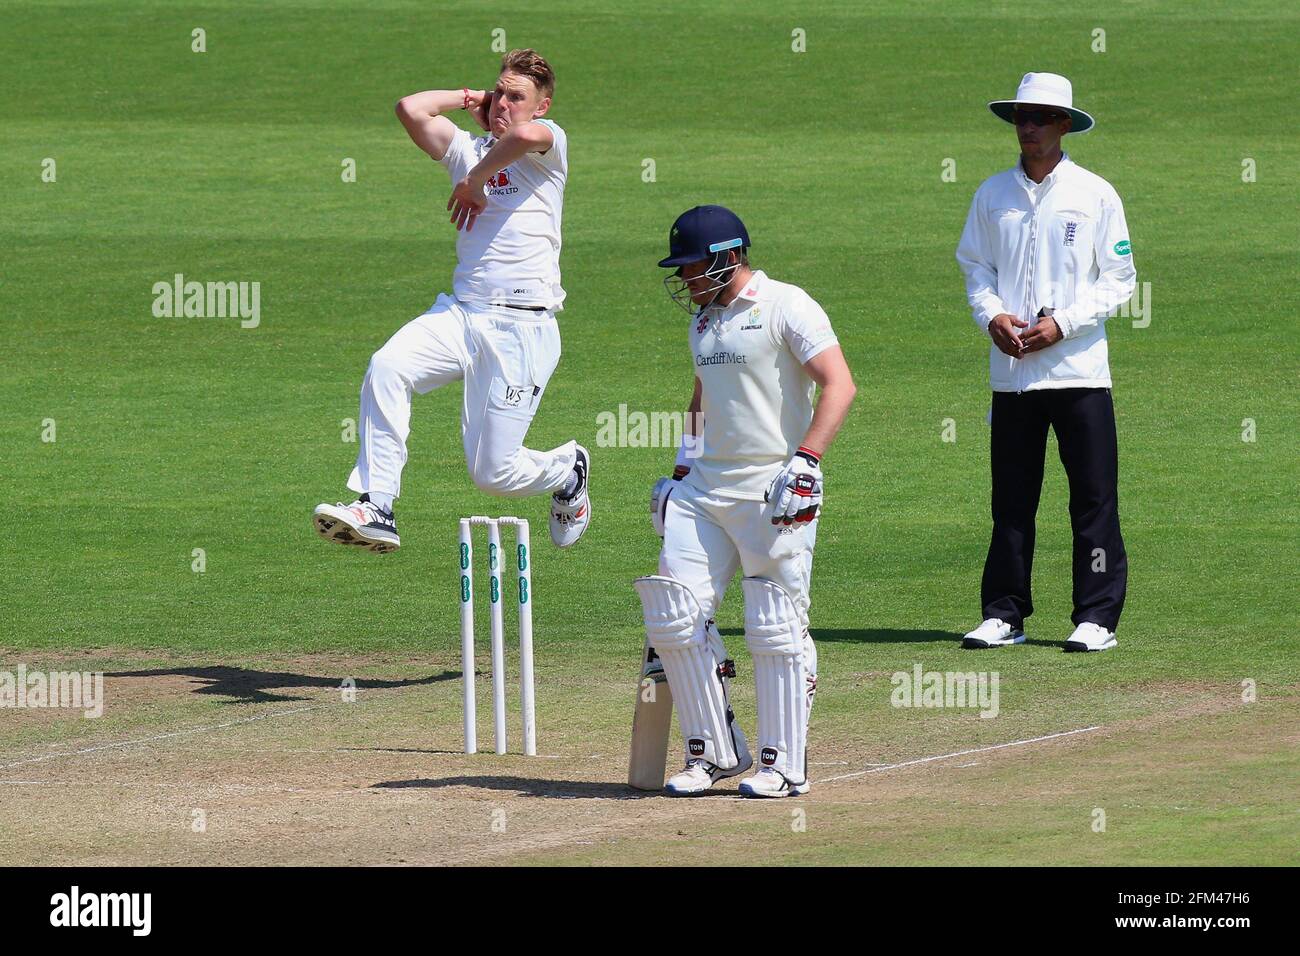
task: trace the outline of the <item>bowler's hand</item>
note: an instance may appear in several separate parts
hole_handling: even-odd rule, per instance
[[[474,90],[468,90],[465,109],[478,126],[485,131],[489,131],[489,122],[488,118],[494,95],[494,91]]]
[[[1060,341],[1064,336],[1052,316],[1043,316],[1036,323],[1021,339],[1024,351],[1028,353],[1040,350]]]
[[[1003,313],[994,317],[988,327],[988,331],[998,349],[1010,357],[1019,358],[1024,350],[1024,344],[1016,331],[1017,328],[1024,328],[1028,326],[1027,322],[1007,313]]]
[[[476,180],[472,174],[457,183],[447,204],[447,209],[451,211],[450,222],[456,225],[457,230],[471,231],[476,219],[486,206],[486,198],[483,191],[485,183]]]

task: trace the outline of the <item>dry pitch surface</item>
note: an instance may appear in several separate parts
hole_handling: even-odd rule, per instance
[[[864,713],[857,734],[837,734],[835,711],[812,735],[813,793],[799,801],[741,801],[730,781],[717,793],[687,801],[637,793],[624,786],[626,735],[611,734],[595,749],[582,722],[561,716],[544,686],[540,690],[542,757],[459,753],[459,672],[425,663],[319,657],[196,663],[117,653],[110,659],[79,657],[42,661],[47,668],[105,668],[108,708],[98,721],[49,710],[0,711],[0,853],[10,864],[355,864],[946,863],[1295,863],[1295,749],[1300,740],[1300,696],[1294,686],[1247,704],[1232,684],[1144,686],[1127,695],[1098,690],[1071,724],[1045,728],[1008,718],[896,721]],[[583,694],[598,706],[629,711],[627,681],[583,682]],[[348,674],[359,675],[355,702],[345,702],[339,686]],[[739,712],[752,726],[752,701],[740,688]],[[488,701],[486,676],[479,674],[479,702]],[[479,743],[491,748],[485,721]]]

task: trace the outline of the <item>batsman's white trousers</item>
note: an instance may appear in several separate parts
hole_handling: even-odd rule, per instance
[[[554,313],[467,304],[442,293],[430,309],[401,328],[373,355],[361,387],[358,458],[347,484],[355,492],[380,492],[399,497],[401,473],[406,461],[413,393],[424,393],[454,381],[464,379],[461,421],[464,453],[472,481],[483,491],[502,496],[528,496],[556,490],[563,485],[577,460],[574,441],[544,453],[526,448],[522,444],[561,353],[560,334]]]
[[[786,526],[772,525],[767,514],[768,505],[761,501],[726,498],[694,489],[686,481],[674,482],[665,513],[664,540],[659,559],[659,574],[677,579],[692,591],[706,620],[716,616],[727,589],[739,568],[745,576],[763,577],[781,586],[792,597],[803,627],[807,628],[810,603],[810,585],[817,521]]]

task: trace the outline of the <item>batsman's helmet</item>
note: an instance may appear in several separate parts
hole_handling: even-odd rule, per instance
[[[750,245],[748,233],[743,223],[737,215],[725,207],[716,205],[700,205],[692,208],[678,217],[671,228],[669,238],[670,254],[657,264],[661,267],[676,267],[706,258],[718,252],[736,248],[743,250]]]
[[[701,205],[688,210],[676,219],[669,233],[669,255],[659,261],[658,266],[675,269],[664,281],[671,299],[690,313],[696,309],[685,281],[680,278],[680,267],[687,264],[712,259],[703,276],[711,281],[708,291],[715,293],[708,304],[713,301],[730,280],[740,263],[731,261],[730,251],[736,250],[738,256],[744,255],[751,242],[743,222],[734,212],[720,205]]]

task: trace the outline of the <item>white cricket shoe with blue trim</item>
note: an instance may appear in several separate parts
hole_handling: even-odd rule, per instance
[[[342,544],[362,547],[377,553],[396,551],[401,546],[393,512],[383,510],[369,500],[368,495],[363,495],[348,506],[340,502],[333,505],[323,503],[317,506],[313,515],[313,526],[322,538]]]
[[[756,773],[743,781],[738,788],[741,795],[747,797],[770,798],[781,798],[806,794],[810,791],[810,782],[806,779],[803,783],[793,784],[781,772],[771,767],[764,767]]]
[[[577,444],[574,469],[578,476],[578,486],[570,496],[563,496],[557,492],[552,497],[549,526],[552,541],[557,547],[566,548],[576,543],[585,532],[590,523],[591,509],[588,491],[589,481],[590,457],[586,448]]]
[[[996,618],[990,618],[985,620],[975,629],[964,636],[961,645],[962,649],[984,649],[999,646],[1020,644],[1025,641],[1024,631]]]
[[[1078,625],[1070,637],[1065,643],[1064,650],[1068,652],[1079,652],[1100,651],[1112,648],[1117,646],[1116,634],[1093,622],[1085,622]]]

